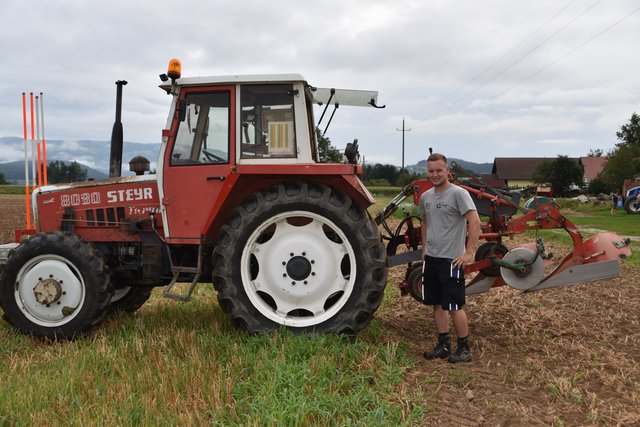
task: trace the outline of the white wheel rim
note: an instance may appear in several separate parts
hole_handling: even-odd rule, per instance
[[[332,222],[323,216],[307,211],[293,211],[277,215],[266,221],[251,234],[243,250],[241,258],[241,276],[244,289],[252,304],[267,318],[279,324],[292,327],[306,327],[319,324],[336,315],[348,300],[353,290],[356,277],[356,261],[354,251],[345,234]],[[257,274],[251,270],[251,262],[257,265]],[[291,225],[302,220],[305,225]],[[268,240],[264,241],[266,235],[272,235]]]
[[[82,276],[76,267],[65,258],[57,255],[48,254],[35,257],[23,265],[16,278],[17,286],[14,292],[16,303],[25,316],[32,322],[41,326],[54,327],[66,324],[76,317],[81,308],[85,298],[85,286]],[[43,288],[49,291],[51,301],[43,302],[42,292]]]

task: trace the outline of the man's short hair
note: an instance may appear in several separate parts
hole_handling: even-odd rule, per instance
[[[427,160],[428,161],[436,161],[440,160],[444,161],[445,165],[447,164],[447,160],[446,156],[440,153],[434,153],[430,154]]]

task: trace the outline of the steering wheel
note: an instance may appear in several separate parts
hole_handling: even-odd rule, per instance
[[[218,163],[224,163],[227,161],[221,157],[220,157],[205,149],[203,149],[202,152],[205,157],[211,162]]]

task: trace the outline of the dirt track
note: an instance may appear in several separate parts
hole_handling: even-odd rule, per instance
[[[426,361],[420,355],[434,345],[434,330],[430,311],[410,297],[398,297],[396,302],[376,315],[391,341],[406,343],[417,364],[407,372],[405,381],[397,391],[399,402],[404,403],[403,396],[407,390],[420,390],[428,416],[427,424],[463,425],[640,425],[640,283],[640,269],[622,264],[622,276],[618,279],[521,295],[505,287],[469,298],[467,312],[470,318],[473,362],[455,366],[443,361]],[[25,227],[24,196],[0,196],[0,244],[13,241],[13,229]],[[402,268],[395,268],[389,273],[395,287],[403,275]],[[553,252],[559,254],[567,252],[569,248],[554,248]]]

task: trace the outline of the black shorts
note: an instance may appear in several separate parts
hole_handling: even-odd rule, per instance
[[[441,305],[444,310],[457,310],[462,309],[465,304],[465,279],[463,270],[452,266],[452,259],[446,258],[436,258],[425,255],[425,261],[423,265],[423,291],[424,303],[428,305]]]

